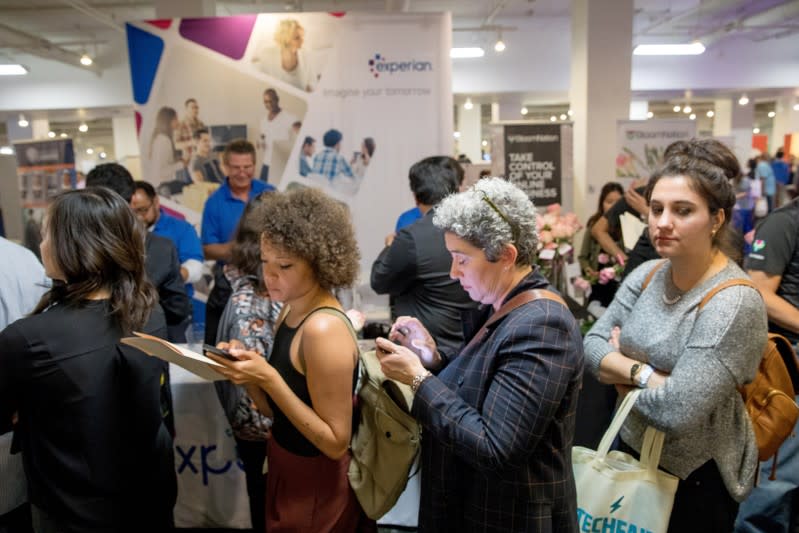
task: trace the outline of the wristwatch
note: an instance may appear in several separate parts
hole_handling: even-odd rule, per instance
[[[632,384],[636,384],[636,375],[640,370],[642,366],[642,363],[635,362],[631,367],[630,370],[630,381]]]
[[[647,364],[643,364],[641,369],[635,377],[635,384],[640,388],[646,388],[649,379],[654,372],[654,368]]]
[[[413,379],[410,385],[411,393],[415,394],[423,381],[433,375],[429,370],[425,370],[424,372],[413,377]]]

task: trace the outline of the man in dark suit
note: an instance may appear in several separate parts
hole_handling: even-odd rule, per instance
[[[452,157],[438,156],[425,158],[413,165],[409,172],[410,187],[423,217],[411,225],[386,238],[386,245],[373,264],[371,272],[371,287],[379,294],[388,293],[392,298],[392,319],[402,316],[415,316],[428,329],[439,347],[446,352],[452,352],[462,344],[461,313],[477,306],[456,281],[450,277],[451,257],[444,244],[444,232],[434,226],[432,220],[436,205],[445,197],[458,191],[463,178],[463,168]]]

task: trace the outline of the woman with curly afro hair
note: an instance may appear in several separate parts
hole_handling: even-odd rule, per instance
[[[274,345],[269,360],[235,342],[220,343],[219,347],[229,350],[238,361],[215,358],[225,367],[219,371],[233,382],[246,384],[248,392],[263,413],[273,417],[274,422],[267,452],[268,465],[266,509],[268,531],[348,532],[374,530],[374,524],[366,519],[348,483],[349,445],[352,429],[352,404],[358,355],[357,339],[332,290],[352,285],[358,273],[359,255],[348,211],[345,206],[315,189],[301,189],[267,195],[259,207],[263,277],[271,298],[285,304],[274,337]]]

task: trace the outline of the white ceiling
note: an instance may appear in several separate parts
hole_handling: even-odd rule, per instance
[[[21,62],[30,68],[30,75],[18,78],[0,78],[0,120],[25,110],[55,120],[107,117],[130,109],[130,87],[124,29],[124,21],[156,18],[155,2],[135,0],[0,0],[0,62]],[[681,97],[688,88],[697,99],[731,96],[744,90],[767,99],[777,91],[799,87],[799,0],[635,0],[634,44],[653,42],[686,42],[701,38],[709,49],[700,59],[638,58],[633,59],[632,87],[636,98],[664,100]],[[568,99],[570,50],[570,1],[564,0],[350,0],[216,1],[216,15],[258,12],[319,11],[370,11],[453,12],[453,45],[479,44],[488,50],[485,59],[453,62],[453,91],[458,95],[470,95],[477,101],[517,100],[521,103],[562,102]],[[94,73],[76,64],[79,55],[85,52],[96,57]],[[494,53],[492,47],[500,30],[509,48],[501,56]],[[159,4],[168,6],[170,0],[159,0]]]

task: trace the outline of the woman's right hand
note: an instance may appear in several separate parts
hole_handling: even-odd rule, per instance
[[[228,352],[238,360],[232,361],[209,352],[205,355],[218,363],[223,367],[212,366],[212,368],[234,383],[239,384],[254,384],[268,390],[269,385],[277,375],[275,370],[259,352],[252,350],[248,350],[239,340],[232,340],[228,342],[219,342],[217,347]]]
[[[434,340],[428,331],[421,323],[418,319],[407,316],[401,316],[396,319],[389,333],[389,339],[402,345],[408,348],[417,354],[425,368],[431,369],[435,369],[439,367],[441,363],[441,358],[439,354]]]

